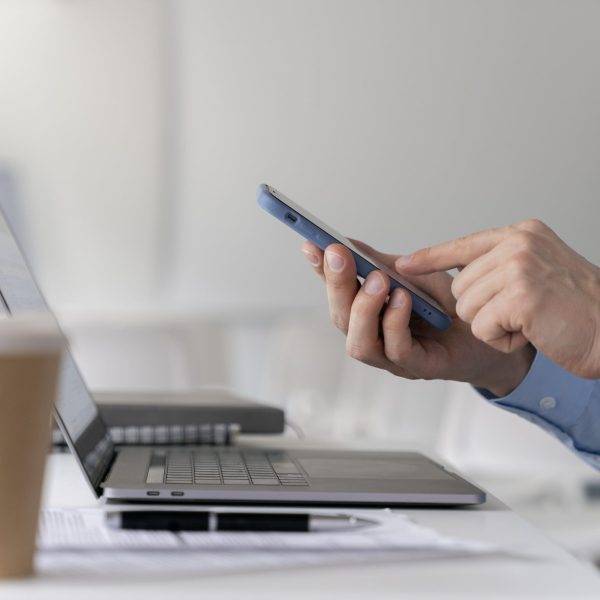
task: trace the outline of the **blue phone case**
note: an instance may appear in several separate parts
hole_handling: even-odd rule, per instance
[[[262,184],[258,188],[257,199],[259,204],[262,208],[324,251],[329,244],[337,243],[344,244],[352,253],[356,264],[357,274],[364,279],[371,272],[380,268],[358,254],[344,241],[343,236],[335,237],[325,231],[311,220],[312,215],[308,215],[305,211],[300,211],[273,195],[268,185]],[[412,311],[438,329],[446,329],[452,324],[452,319],[439,307],[435,306],[420,295],[395,279],[394,274],[387,268],[380,269],[389,276],[391,289],[400,288],[406,289],[412,296]]]

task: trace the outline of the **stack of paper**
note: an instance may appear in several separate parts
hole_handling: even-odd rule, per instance
[[[99,509],[47,509],[42,512],[38,540],[38,566],[43,571],[68,570],[82,572],[100,572],[109,568],[112,573],[151,572],[201,572],[236,569],[285,567],[332,562],[353,562],[390,555],[408,558],[463,554],[487,554],[497,550],[488,544],[450,538],[418,524],[405,515],[387,510],[355,510],[343,512],[376,521],[377,525],[347,531],[302,533],[200,532],[177,533],[163,532],[113,530],[104,525],[104,510]],[[339,513],[339,510],[315,510],[318,514]],[[280,512],[292,512],[288,508]],[[220,513],[228,509],[219,508]]]

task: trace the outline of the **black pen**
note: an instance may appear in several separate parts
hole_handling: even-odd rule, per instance
[[[349,530],[377,524],[377,522],[349,515],[339,514],[326,515],[297,513],[252,513],[189,511],[154,510],[150,511],[140,510],[107,512],[106,523],[110,528],[133,530],[165,530],[174,532],[185,531],[271,531],[294,532]]]

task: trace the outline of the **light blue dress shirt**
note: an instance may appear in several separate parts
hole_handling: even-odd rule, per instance
[[[538,351],[527,375],[516,389],[505,397],[495,397],[486,390],[479,390],[487,399],[498,406],[515,413],[541,427],[559,439],[595,467],[600,469],[600,379],[594,380],[580,378],[564,370]]]

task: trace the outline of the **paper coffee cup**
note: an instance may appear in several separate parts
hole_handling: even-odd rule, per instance
[[[65,345],[65,341],[53,317],[47,313],[0,318],[0,578],[23,577],[33,573],[33,562],[44,468],[49,445],[53,406],[56,395],[61,355]]]

